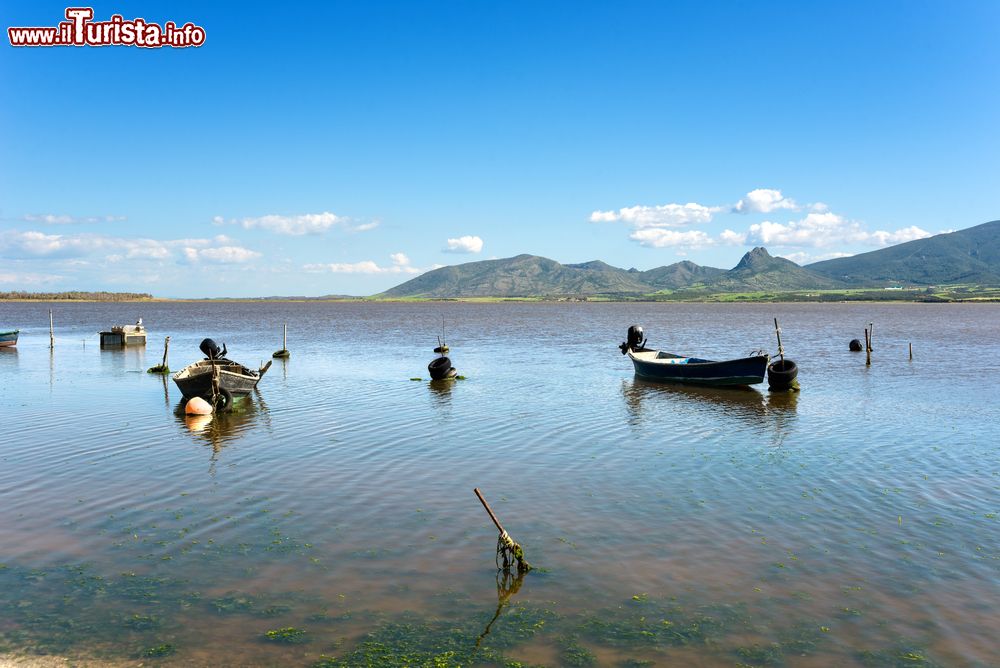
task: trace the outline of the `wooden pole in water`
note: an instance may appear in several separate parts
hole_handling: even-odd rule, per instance
[[[167,361],[168,351],[170,338],[168,335],[165,339],[165,344],[163,357],[162,364],[163,369],[167,369]]]
[[[50,320],[50,349],[54,349],[54,333],[53,314],[52,309],[49,310]]]
[[[912,361],[913,357],[912,346],[912,342],[910,342],[909,345],[909,360]]]
[[[517,542],[513,540],[500,523],[498,519],[488,504],[478,488],[474,488],[474,492],[487,512],[500,534],[499,541],[506,545],[505,549],[510,551],[517,562],[518,572],[525,572],[532,569],[531,565],[524,559],[522,548]],[[504,569],[506,569],[506,556]]]
[[[871,355],[870,334],[869,329],[865,328],[866,353],[866,366],[871,366]]]
[[[287,350],[287,323],[283,325],[283,343],[282,350]]]
[[[507,535],[507,533],[490,507],[478,488],[474,488],[474,492],[486,510],[489,516],[501,534]]]
[[[784,369],[783,364],[783,348],[781,343],[780,334],[780,330],[777,319],[774,318],[775,329],[777,338],[779,356],[782,363],[782,369]]]

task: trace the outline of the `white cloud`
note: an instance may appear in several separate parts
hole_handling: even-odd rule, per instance
[[[781,247],[806,247],[823,248],[838,244],[860,244],[882,247],[930,236],[929,232],[913,226],[892,232],[882,231],[868,232],[858,221],[852,221],[831,212],[814,212],[808,214],[802,219],[784,224],[767,221],[757,224],[751,225],[745,237],[745,243],[757,245],[771,245]]]
[[[875,242],[874,245],[884,246],[893,245],[931,236],[930,233],[916,226],[909,227],[900,229],[893,232],[879,231],[871,233],[870,239]]]
[[[698,230],[680,231],[657,228],[647,228],[633,231],[630,235],[630,239],[637,241],[643,246],[660,248],[665,247],[681,247],[693,249],[711,245],[714,243],[710,236]]]
[[[714,214],[723,210],[722,207],[710,207],[694,203],[680,204],[672,203],[663,205],[650,206],[640,205],[622,208],[617,211],[595,211],[591,213],[589,220],[596,223],[621,221],[632,224],[637,229],[647,228],[678,227],[694,223],[706,223],[711,221]]]
[[[20,274],[10,273],[0,273],[0,284],[30,285],[34,285],[52,283],[62,279],[62,276],[50,274],[24,273]]]
[[[245,229],[262,229],[283,235],[300,236],[308,234],[321,234],[336,225],[346,225],[349,219],[329,212],[311,214],[305,214],[290,216],[277,215],[273,214],[257,217],[250,217],[237,220],[230,220],[229,223],[241,225]],[[222,216],[215,216],[212,221],[218,225],[226,222]]]
[[[619,218],[619,214],[614,211],[595,211],[591,213],[589,220],[594,223],[607,222],[616,222]]]
[[[201,261],[214,264],[240,264],[261,257],[262,253],[238,246],[221,246],[200,249],[189,247],[182,248],[185,258],[190,262],[197,262]]]
[[[852,253],[836,252],[813,254],[802,251],[782,254],[781,256],[801,266],[808,264],[825,260],[843,257],[850,257]]]
[[[481,252],[484,244],[483,240],[478,236],[473,236],[468,235],[455,238],[449,238],[446,242],[447,245],[443,252],[456,253],[477,253]]]
[[[366,223],[354,226],[348,228],[349,231],[356,232],[361,232],[368,231],[374,229],[380,225],[379,221],[374,221],[372,222]]]
[[[719,236],[720,242],[727,245],[746,245],[747,233],[738,233],[729,229],[725,229]]]
[[[737,213],[748,213],[753,212],[768,213],[779,209],[799,210],[799,206],[792,199],[784,197],[780,190],[770,189],[756,189],[747,193],[745,197],[738,201],[732,210]]]
[[[107,222],[119,222],[127,220],[125,216],[100,216],[78,217],[66,215],[46,214],[26,214],[21,219],[22,221],[58,225]]]
[[[319,273],[376,274],[422,274],[424,270],[410,266],[410,259],[402,252],[390,254],[390,258],[393,264],[389,266],[380,266],[375,261],[369,260],[352,263],[324,263],[304,265],[303,269],[310,272]]]
[[[120,262],[124,260],[150,260],[167,261],[173,259],[178,249],[187,261],[203,261],[215,263],[230,263],[243,262],[260,257],[260,253],[239,246],[232,238],[222,235],[211,238],[160,240],[144,238],[127,238],[88,234],[70,235],[48,234],[36,231],[23,232],[12,230],[0,234],[0,255],[13,258],[35,259],[40,258],[76,258],[109,253],[100,259],[107,262]]]

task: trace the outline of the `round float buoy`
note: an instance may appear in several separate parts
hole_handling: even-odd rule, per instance
[[[849,344],[850,351],[857,352],[862,352],[863,348],[861,341],[857,339],[852,339]]]
[[[450,359],[446,356],[442,356],[434,359],[427,367],[432,380],[440,380],[449,377],[449,372],[454,372]],[[455,375],[455,373],[451,373],[451,375]]]
[[[774,390],[786,390],[792,388],[796,380],[798,370],[795,362],[787,358],[771,362],[767,368],[767,373],[769,389]]]
[[[210,415],[213,413],[213,409],[210,403],[201,397],[194,397],[185,404],[185,413],[189,415]]]

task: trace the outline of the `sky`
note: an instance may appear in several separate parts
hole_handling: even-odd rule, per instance
[[[729,269],[755,245],[804,265],[1000,219],[1000,3],[976,0],[951,2],[488,2],[156,3],[119,0],[92,3],[94,19],[193,24],[204,31],[204,44],[187,48],[119,46],[13,47],[5,33],[0,53],[0,291],[111,290],[177,297],[374,294],[436,267],[531,253],[569,264],[599,259],[623,268],[649,269],[683,260]],[[66,3],[3,1],[3,27],[53,27],[66,20]]]

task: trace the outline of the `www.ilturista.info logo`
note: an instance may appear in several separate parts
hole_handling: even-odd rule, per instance
[[[147,22],[142,18],[127,20],[118,14],[112,15],[108,21],[93,21],[94,11],[89,7],[70,7],[65,10],[66,21],[61,21],[56,27],[11,27],[7,29],[10,44],[15,47],[88,46],[134,46],[146,48],[175,47],[200,47],[206,40],[205,29],[190,22],[178,27],[174,21],[168,21],[163,26]]]

